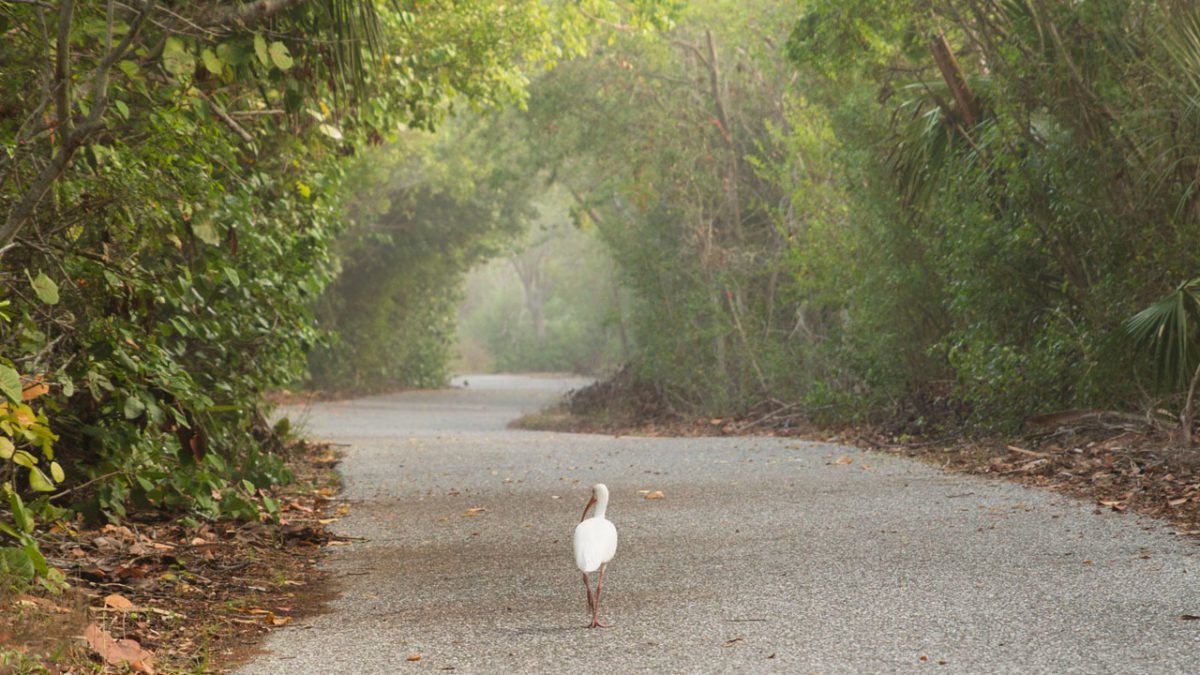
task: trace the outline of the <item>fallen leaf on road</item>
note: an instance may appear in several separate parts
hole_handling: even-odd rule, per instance
[[[874,468],[868,465],[864,464],[862,466],[861,464],[861,469],[865,470],[869,470]]]
[[[1185,497],[1181,498],[1173,499],[1168,500],[1168,505],[1174,507],[1179,506],[1189,501],[1189,497]]]
[[[645,499],[660,499],[664,498],[664,494],[660,491],[655,491],[646,495]]]
[[[851,458],[847,457],[836,459],[833,463],[837,465],[845,465],[850,464],[854,461]]]
[[[406,660],[415,662],[416,661],[420,661],[422,657],[421,656],[420,654],[413,654],[409,656],[408,656]]]
[[[736,638],[732,638],[722,645],[723,648],[728,648],[732,646],[737,642],[743,640],[743,638],[738,637]]]
[[[1200,620],[1200,616],[1187,614],[1185,614],[1180,617],[1183,620]]]

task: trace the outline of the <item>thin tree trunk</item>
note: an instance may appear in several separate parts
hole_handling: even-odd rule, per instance
[[[1189,448],[1192,446],[1192,431],[1194,416],[1195,395],[1198,384],[1200,384],[1200,366],[1198,366],[1190,382],[1184,408],[1180,415],[1181,429],[1181,434],[1184,445]]]
[[[965,129],[972,129],[980,122],[980,109],[973,93],[968,85],[966,78],[944,34],[940,31],[930,40],[929,49],[939,70],[952,93],[956,103],[956,112]]]

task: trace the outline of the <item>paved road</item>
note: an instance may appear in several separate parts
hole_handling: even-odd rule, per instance
[[[1156,521],[1106,513],[1055,495],[994,481],[947,475],[921,464],[834,445],[775,439],[644,439],[508,431],[504,422],[543,404],[574,383],[548,379],[471,376],[469,388],[393,395],[317,405],[307,412],[311,435],[350,444],[342,466],[351,511],[334,526],[337,533],[369,541],[333,548],[326,562],[341,592],[326,614],[272,635],[265,646],[271,652],[238,672],[246,674],[442,672],[471,673],[742,673],[1171,673],[1200,672],[1200,621],[1181,620],[1181,615],[1200,615],[1200,548]],[[569,551],[569,539],[594,482],[606,482],[613,493],[608,515],[620,532],[620,546],[605,581],[602,618],[616,628],[588,630],[584,590]],[[663,491],[663,499],[645,500],[647,490]]]

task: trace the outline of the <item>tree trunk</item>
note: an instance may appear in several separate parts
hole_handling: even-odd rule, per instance
[[[1198,366],[1190,382],[1184,408],[1180,414],[1181,430],[1181,435],[1184,446],[1190,448],[1192,445],[1192,430],[1194,419],[1194,415],[1195,395],[1198,384],[1200,384],[1200,366]]]
[[[962,124],[965,130],[973,128],[979,123],[981,116],[979,107],[973,93],[969,87],[964,74],[944,34],[939,30],[936,36],[931,39],[929,49],[956,102],[956,110],[952,112]]]

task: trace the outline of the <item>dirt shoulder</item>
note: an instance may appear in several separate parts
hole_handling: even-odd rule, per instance
[[[79,525],[57,533],[41,547],[50,565],[64,572],[71,587],[61,594],[29,592],[0,594],[0,673],[162,672],[181,673],[222,673],[251,658],[266,633],[319,612],[332,595],[326,578],[317,568],[324,546],[342,543],[329,535],[324,526],[347,508],[337,502],[336,458],[328,444],[303,444],[291,448],[288,459],[299,480],[276,493],[281,505],[281,522],[197,522],[156,513],[131,513],[124,524],[86,528]]]

